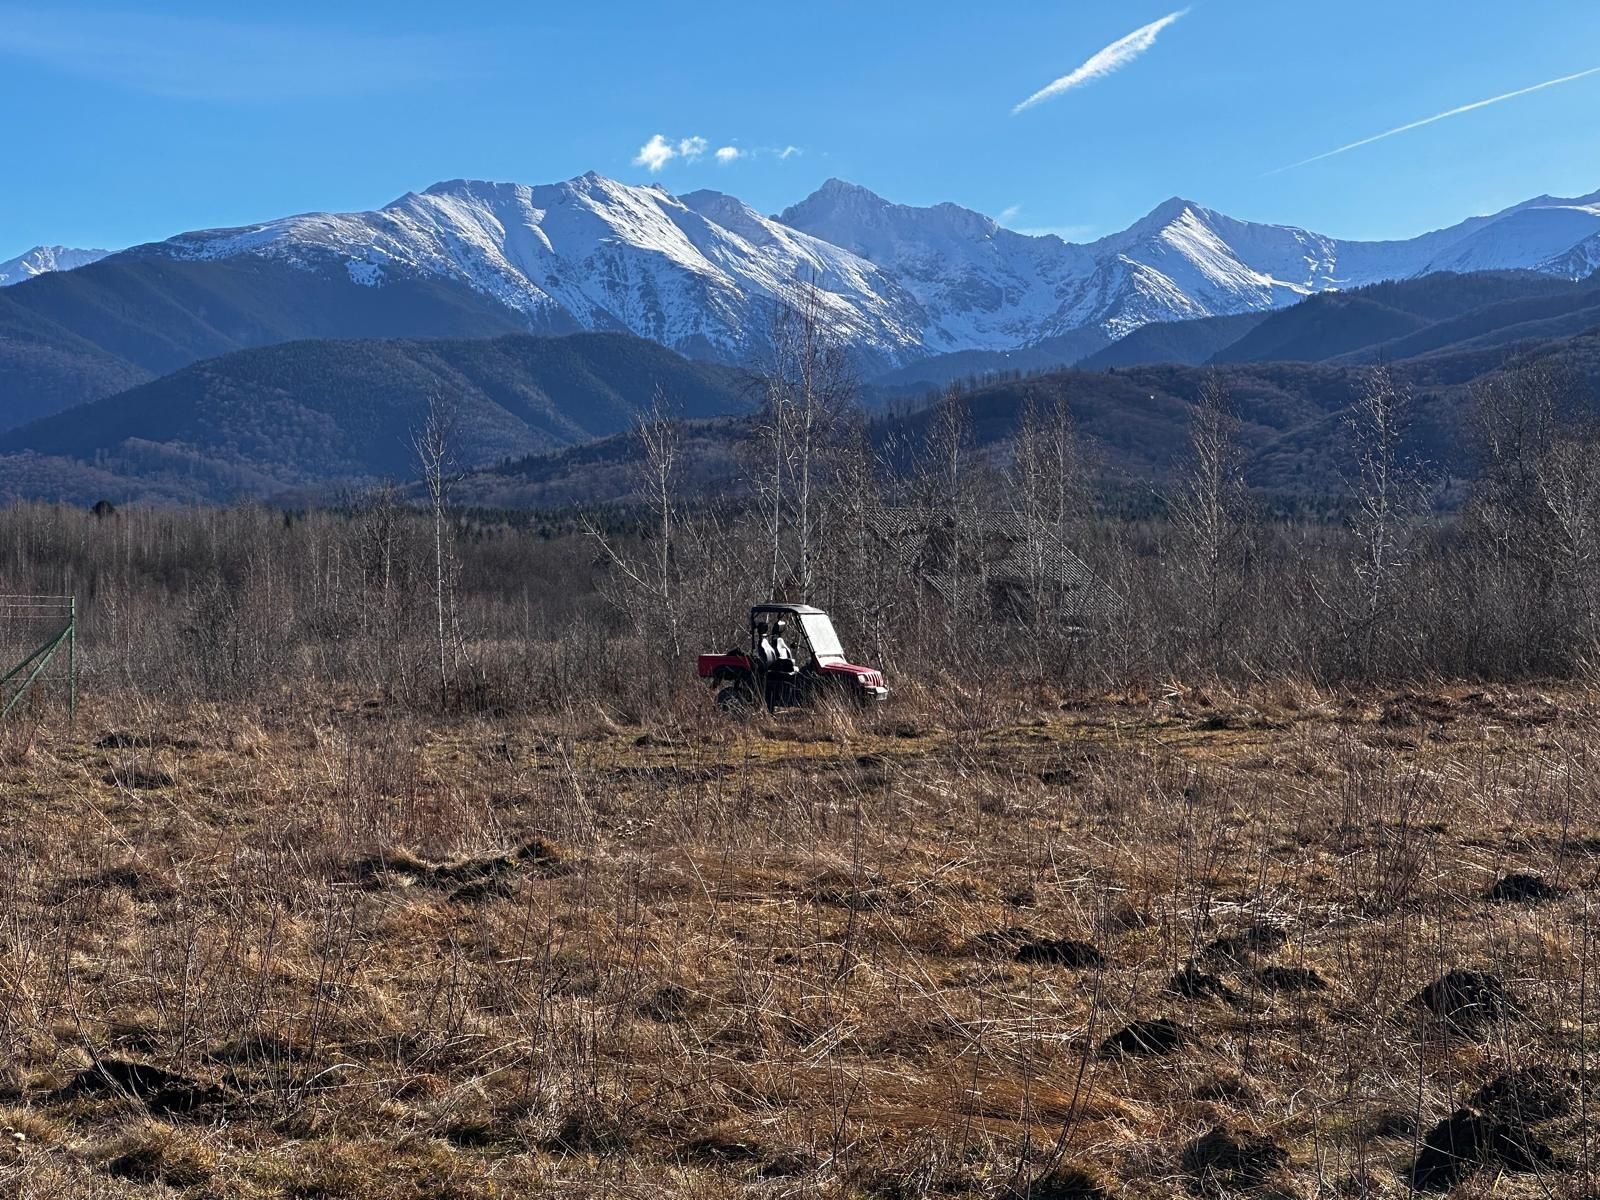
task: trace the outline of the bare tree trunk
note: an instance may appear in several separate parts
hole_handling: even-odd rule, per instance
[[[677,521],[679,460],[682,448],[682,425],[665,390],[657,384],[650,407],[638,416],[635,431],[640,446],[639,489],[650,509],[656,544],[651,555],[639,562],[630,561],[592,520],[585,519],[584,528],[620,576],[625,592],[645,600],[652,612],[659,612],[666,628],[667,640],[673,662],[681,656],[683,621]],[[634,608],[628,595],[613,595],[608,598],[619,609]]]
[[[763,382],[763,412],[758,423],[758,436],[765,442],[763,478],[758,488],[771,539],[771,594],[777,596],[781,582],[785,533],[792,530],[794,554],[792,580],[802,599],[808,599],[816,584],[819,483],[826,480],[818,462],[837,426],[840,415],[852,405],[857,385],[844,347],[828,324],[825,295],[813,280],[798,284],[780,305],[771,329],[771,357]]]
[[[1067,401],[1058,389],[1050,388],[1048,397],[1042,397],[1038,388],[1030,388],[1025,396],[1014,444],[1010,492],[1021,524],[1029,591],[1028,614],[1038,620],[1058,599],[1050,570],[1058,554],[1070,544],[1071,536],[1087,509],[1089,492],[1083,456]]]
[[[1242,615],[1239,609],[1247,544],[1246,490],[1229,394],[1218,375],[1210,374],[1202,384],[1190,423],[1190,460],[1179,492],[1169,507],[1181,548],[1176,564],[1186,583],[1185,607],[1203,666],[1220,671],[1224,648],[1238,640],[1232,634]]]
[[[650,409],[640,418],[638,431],[644,454],[644,469],[653,507],[657,534],[656,589],[666,620],[674,658],[681,654],[681,626],[675,575],[674,510],[679,455],[682,437],[681,424],[672,414],[670,398],[659,384],[655,388]]]
[[[434,599],[440,703],[442,708],[448,708],[450,683],[447,624],[446,593],[446,519],[448,492],[454,480],[454,439],[457,413],[437,395],[429,399],[428,410],[422,428],[413,433],[413,447],[420,464],[433,515],[434,583]]]
[[[967,535],[975,517],[970,501],[968,455],[972,436],[968,398],[957,385],[949,386],[935,407],[929,437],[929,472],[924,484],[924,509],[933,569],[941,566],[946,595],[946,650],[952,661],[960,657],[966,643],[964,618],[974,605],[967,594],[971,587],[966,572],[970,555]]]
[[[1369,678],[1377,665],[1377,654],[1392,615],[1395,594],[1406,560],[1405,525],[1422,498],[1416,472],[1402,460],[1401,450],[1411,398],[1387,365],[1379,365],[1370,375],[1347,422],[1356,450],[1358,476],[1354,488],[1358,508],[1352,523],[1357,552],[1352,575],[1359,589],[1357,620],[1362,674]]]

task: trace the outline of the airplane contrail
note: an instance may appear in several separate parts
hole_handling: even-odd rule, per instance
[[[1121,38],[1102,49],[1073,71],[1057,79],[1016,105],[1012,111],[1014,115],[1042,101],[1076,87],[1092,82],[1121,68],[1141,55],[1153,45],[1160,32],[1190,11],[1186,8],[1163,17]]]
[[[1265,175],[1275,175],[1336,156],[1390,137],[1479,109],[1600,73],[1600,66],[1592,68],[1468,104],[1419,120],[1383,132],[1265,173]]]

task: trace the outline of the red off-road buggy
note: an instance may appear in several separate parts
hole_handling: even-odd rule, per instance
[[[814,705],[830,699],[865,707],[884,701],[889,694],[880,671],[849,663],[827,614],[811,606],[774,603],[754,606],[750,614],[750,649],[698,656],[698,674],[716,688],[716,702],[721,709],[732,712]]]

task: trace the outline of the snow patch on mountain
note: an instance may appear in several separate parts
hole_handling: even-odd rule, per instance
[[[563,183],[541,186],[456,180],[405,195],[377,212],[296,216],[245,228],[191,233],[142,249],[195,260],[251,255],[276,258],[310,270],[341,261],[355,281],[374,285],[393,274],[432,276],[459,281],[528,316],[535,326],[561,313],[582,328],[626,330],[677,349],[737,360],[755,353],[778,300],[802,280],[815,280],[838,335],[891,365],[920,353],[921,317],[908,293],[881,269],[839,248],[763,217],[732,197],[706,191],[678,199],[658,187],[633,187],[591,173]]]
[[[1575,281],[1588,278],[1600,271],[1600,234],[1595,234],[1580,242],[1565,253],[1555,256],[1541,264],[1538,269],[1549,274]]]
[[[1600,267],[1600,194],[1574,199],[1543,197],[1412,239],[1383,242],[1340,240],[1295,227],[1241,221],[1175,196],[1126,229],[1085,245],[1012,231],[979,213],[948,203],[923,208],[894,204],[857,185],[834,179],[776,217],[760,214],[735,197],[711,190],[673,196],[658,185],[634,187],[592,173],[561,183],[535,186],[454,179],[405,196],[372,213],[308,213],[248,227],[190,233],[139,250],[195,260],[260,255],[313,271],[340,270],[358,285],[380,287],[403,277],[433,277],[462,283],[526,316],[530,328],[621,329],[695,355],[746,362],[760,355],[772,312],[798,281],[815,281],[831,326],[867,361],[892,367],[936,352],[1016,350],[1066,335],[1119,337],[1152,322],[1271,310],[1321,292],[1445,270],[1531,269],[1580,278]]]
[[[0,286],[14,285],[47,273],[76,269],[107,257],[111,252],[106,250],[51,246],[37,246],[17,257],[0,263]]]
[[[1597,196],[1569,200],[1544,197],[1403,242],[1363,242],[1335,239],[1294,227],[1240,221],[1181,198],[1167,200],[1127,229],[1084,245],[1008,232],[980,214],[946,204],[921,209],[894,205],[857,186],[834,179],[779,216],[782,222],[847,247],[901,279],[936,321],[924,338],[930,348],[1008,349],[1088,326],[1116,338],[1148,323],[1274,309],[1319,292],[1443,271],[1545,269],[1554,256],[1600,230]]]

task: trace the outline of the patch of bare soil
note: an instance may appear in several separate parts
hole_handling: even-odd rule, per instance
[[[151,1064],[115,1058],[100,1058],[91,1066],[79,1072],[51,1097],[57,1101],[67,1101],[82,1097],[127,1096],[141,1101],[154,1115],[194,1115],[229,1104],[234,1098],[222,1087],[209,1085]]]
[[[1191,1191],[1201,1196],[1223,1196],[1238,1193],[1259,1192],[1275,1182],[1280,1182],[1290,1159],[1288,1152],[1269,1137],[1219,1126],[1184,1147],[1180,1161]]]
[[[1138,1020],[1119,1029],[1102,1042],[1099,1051],[1101,1058],[1124,1057],[1164,1057],[1174,1053],[1193,1040],[1192,1031],[1168,1018]]]
[[[1432,1013],[1455,1031],[1474,1037],[1483,1036],[1494,1025],[1517,1015],[1523,1011],[1500,976],[1488,972],[1459,968],[1449,971],[1422,989],[1413,999],[1413,1003]]]

